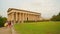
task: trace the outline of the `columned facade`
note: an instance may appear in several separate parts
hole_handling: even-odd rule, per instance
[[[8,21],[13,21],[17,23],[18,22],[22,22],[23,23],[25,21],[36,21],[40,20],[41,14],[39,13],[29,11],[16,9],[12,8],[10,8],[10,10],[9,8],[7,12],[8,14]]]

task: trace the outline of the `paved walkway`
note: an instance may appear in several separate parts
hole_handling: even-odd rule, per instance
[[[12,30],[12,34],[17,34],[17,33],[14,28],[14,26],[10,29]]]
[[[4,27],[0,28],[0,34],[16,34],[16,32],[12,26],[11,30],[10,28],[9,28]]]
[[[12,32],[10,28],[9,28],[4,27],[0,28],[0,34],[12,34]]]

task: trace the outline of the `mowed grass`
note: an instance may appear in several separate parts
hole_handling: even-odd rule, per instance
[[[60,22],[34,22],[30,23],[25,23],[15,24],[14,26],[16,30],[19,34],[60,34]]]

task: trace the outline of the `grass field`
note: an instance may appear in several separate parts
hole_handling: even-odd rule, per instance
[[[19,34],[60,34],[60,22],[33,22],[31,23],[25,23],[15,24],[15,26],[14,26],[16,30]]]

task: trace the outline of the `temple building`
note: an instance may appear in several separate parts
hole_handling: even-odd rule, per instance
[[[41,16],[41,13],[34,12],[25,10],[17,9],[13,8],[9,8],[7,12],[8,16],[8,21],[20,22],[29,21],[39,21]]]

